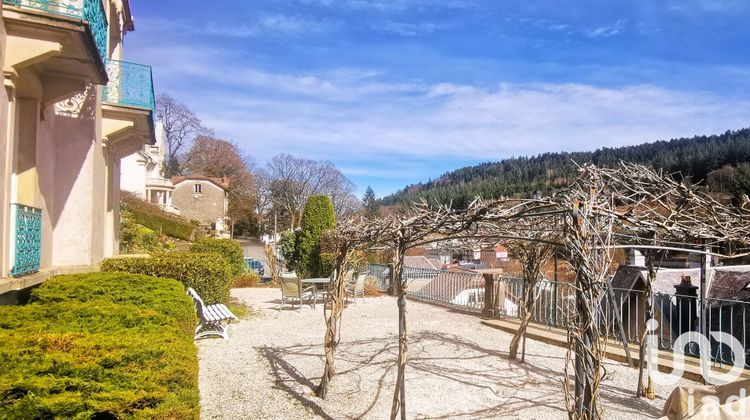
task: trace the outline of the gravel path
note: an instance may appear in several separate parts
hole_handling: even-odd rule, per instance
[[[255,315],[230,327],[231,340],[204,340],[199,342],[201,407],[203,418],[303,419],[312,418],[337,419],[360,418],[385,419],[389,417],[393,386],[395,378],[397,311],[394,299],[389,297],[370,298],[356,306],[350,305],[344,313],[343,335],[337,355],[337,372],[325,401],[315,397],[312,391],[318,383],[324,366],[322,343],[325,329],[321,304],[314,310],[306,305],[300,310],[277,311],[280,293],[277,289],[234,289],[231,294],[254,308]],[[507,350],[511,335],[482,325],[476,317],[455,312],[436,306],[409,301],[407,305],[410,341],[406,388],[408,418],[467,419],[494,418],[513,418],[536,419],[567,418],[562,390],[563,349],[532,341],[527,342],[527,365],[507,361]],[[649,402],[636,399],[632,396],[637,380],[637,370],[609,361],[606,365],[608,373],[602,392],[606,418],[627,419],[658,417],[665,398],[671,390],[657,387],[657,400]]]

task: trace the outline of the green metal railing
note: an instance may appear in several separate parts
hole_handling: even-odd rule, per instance
[[[102,62],[106,60],[107,54],[108,24],[103,4],[101,0],[2,0],[5,4],[16,7],[37,10],[52,14],[81,19],[86,21],[90,29]]]
[[[41,251],[41,220],[42,210],[33,207],[17,204],[11,204],[11,217],[15,225],[15,231],[13,245],[13,258],[10,275],[14,277],[18,277],[36,272],[40,269]]]
[[[153,115],[155,107],[155,101],[151,66],[115,60],[108,60],[106,64],[109,82],[104,88],[103,99],[105,103],[135,107],[151,110]]]

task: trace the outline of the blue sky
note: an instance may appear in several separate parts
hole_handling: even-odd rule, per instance
[[[370,184],[378,196],[469,164],[543,152],[585,150],[698,134],[717,133],[750,125],[750,2],[743,0],[545,0],[271,0],[233,1],[131,0],[137,30],[126,37],[126,60],[153,65],[156,91],[169,93],[187,104],[220,136],[236,142],[261,164],[280,151],[334,162],[357,186],[359,195]]]

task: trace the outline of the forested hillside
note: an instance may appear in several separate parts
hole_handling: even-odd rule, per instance
[[[512,158],[497,162],[462,168],[425,183],[411,185],[381,200],[383,205],[403,204],[424,198],[428,201],[446,203],[452,200],[455,207],[464,207],[475,197],[493,198],[501,196],[528,196],[537,190],[545,193],[568,184],[575,178],[576,168],[575,163],[593,162],[598,165],[611,166],[622,160],[646,164],[672,172],[678,172],[694,181],[705,181],[713,191],[736,195],[750,192],[750,129],[742,129],[718,135],[676,139],[626,147],[599,149],[593,152],[559,153],[546,153],[531,157]]]

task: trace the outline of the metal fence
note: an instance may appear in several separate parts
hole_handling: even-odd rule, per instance
[[[475,312],[479,312],[483,309],[485,299],[484,280],[480,274],[474,273],[437,270],[405,267],[402,276],[408,286],[408,296],[411,298],[431,302]]]
[[[403,278],[407,282],[409,298],[430,302],[478,313],[485,307],[485,281],[481,274],[469,272],[460,272],[404,267]],[[614,288],[610,291],[605,288],[596,321],[602,335],[617,341],[638,345],[646,323],[646,300],[644,291]],[[653,293],[652,304],[655,319],[659,322],[659,328],[655,332],[661,349],[671,351],[680,334],[690,331],[702,331],[700,298],[666,293]],[[574,284],[539,279],[535,284],[533,290],[535,301],[531,319],[533,323],[552,328],[568,328],[575,320],[576,312]],[[750,302],[705,298],[706,328],[711,332],[722,332],[734,336],[745,348],[744,362],[746,368],[750,368]],[[502,276],[494,285],[495,311],[500,317],[520,318],[524,291],[523,279]],[[735,363],[728,343],[719,336],[709,335],[711,360],[721,365]],[[382,290],[388,290],[391,269],[386,264],[370,264],[370,274],[378,280],[378,287]],[[688,345],[684,350],[687,355],[699,356],[698,345]]]
[[[646,300],[644,291],[612,288],[611,293],[605,289],[596,322],[601,334],[616,341],[639,344],[646,322]],[[653,312],[659,326],[655,332],[661,349],[672,351],[679,336],[688,331],[702,331],[700,298],[666,293],[653,293],[652,298]],[[549,327],[565,328],[573,322],[576,313],[575,300],[575,289],[573,284],[541,280],[536,282],[534,289],[536,303],[532,312],[532,322]],[[737,355],[746,368],[750,368],[750,338],[748,333],[750,317],[750,302],[706,298],[706,327],[710,333],[722,332],[731,335],[741,343],[744,349],[744,355]],[[520,307],[524,293],[523,280],[512,278],[501,278],[497,285],[496,312],[505,317],[520,317]],[[720,365],[735,363],[728,343],[718,335],[707,334],[710,344],[711,360]],[[685,354],[697,357],[701,354],[697,345],[687,345],[684,350]],[[619,329],[622,322],[622,333]]]

